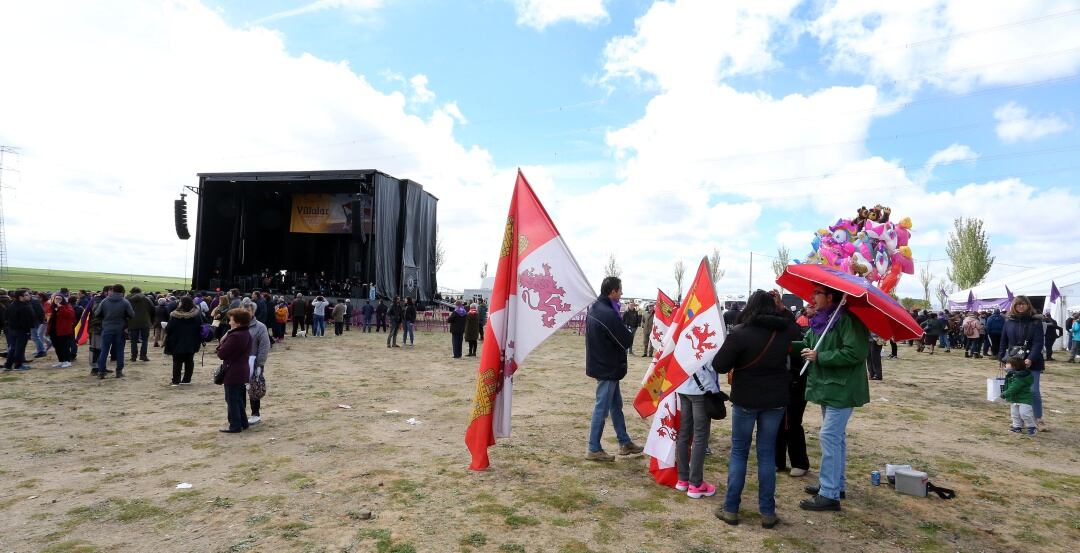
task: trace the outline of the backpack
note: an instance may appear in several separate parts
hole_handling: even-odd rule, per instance
[[[969,318],[963,323],[962,330],[965,336],[970,337],[977,337],[979,333],[978,330],[978,324],[976,320]]]
[[[213,338],[214,334],[212,325],[204,323],[200,325],[200,338],[202,343],[207,343]]]

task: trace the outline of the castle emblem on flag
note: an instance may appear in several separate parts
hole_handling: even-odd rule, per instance
[[[539,275],[532,267],[518,275],[518,285],[522,288],[521,295],[522,300],[530,309],[542,312],[542,324],[548,328],[553,328],[555,324],[555,314],[562,312],[569,312],[572,306],[563,302],[563,295],[567,293],[563,288],[559,287],[554,277],[551,273],[549,264],[546,263],[542,265],[544,272]],[[535,294],[536,304],[532,302]]]
[[[684,334],[684,337],[690,340],[691,346],[696,352],[695,357],[700,360],[706,350],[716,349],[716,344],[706,340],[716,335],[716,331],[709,331],[709,323],[705,323],[703,327],[695,326],[691,328],[691,333]]]

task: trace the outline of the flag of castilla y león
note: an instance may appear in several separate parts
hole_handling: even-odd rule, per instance
[[[476,392],[465,441],[472,457],[470,470],[485,470],[489,465],[488,448],[495,444],[495,437],[509,437],[512,398],[513,376],[531,351],[573,317],[589,306],[596,296],[566,244],[525,178],[519,170],[503,235],[477,376]]]

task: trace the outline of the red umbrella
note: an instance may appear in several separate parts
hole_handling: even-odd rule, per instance
[[[923,331],[907,310],[892,298],[862,278],[820,264],[797,264],[787,266],[783,274],[776,279],[777,284],[808,301],[813,301],[812,294],[814,287],[819,285],[828,287],[846,294],[846,309],[861,321],[869,330],[885,340],[894,340],[898,341],[916,339],[923,335]]]

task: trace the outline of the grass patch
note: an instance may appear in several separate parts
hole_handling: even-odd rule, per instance
[[[505,523],[512,527],[535,526],[540,524],[540,520],[534,516],[512,514],[505,518]]]
[[[591,549],[584,543],[577,540],[572,540],[559,548],[559,553],[596,553]]]
[[[486,535],[480,532],[473,532],[461,538],[459,542],[462,545],[479,547],[484,545],[487,543],[487,539]]]
[[[1026,543],[1037,545],[1045,545],[1050,541],[1044,536],[1026,528],[1025,530],[1014,535],[1017,540]]]
[[[172,494],[165,500],[168,502],[173,502],[180,501],[197,498],[198,496],[202,495],[203,492],[199,490],[184,490]]]
[[[78,472],[82,473],[99,472],[101,469],[98,467],[84,467]]]
[[[563,513],[566,513],[597,505],[599,501],[596,496],[588,492],[583,491],[574,487],[565,486],[557,491],[545,492],[533,495],[528,498],[532,501],[538,502],[553,508]]]
[[[302,473],[294,472],[296,473],[291,473],[285,476],[284,480],[289,483],[295,488],[299,490],[309,488],[315,486],[315,481]]]
[[[227,509],[232,507],[236,503],[231,498],[225,497],[215,496],[210,502],[211,505],[216,508],[222,508]]]
[[[97,547],[90,543],[83,540],[72,540],[49,545],[41,550],[42,553],[94,553],[100,550]]]
[[[525,548],[523,545],[514,543],[506,543],[499,546],[498,551],[508,553],[525,553]]]
[[[636,511],[653,512],[664,512],[668,510],[666,506],[658,497],[652,497],[648,498],[634,499],[628,501],[627,505]]]
[[[304,522],[293,522],[281,526],[280,529],[282,530],[281,537],[288,539],[294,539],[300,536],[300,533],[306,530],[313,528],[313,526]]]
[[[194,427],[199,425],[196,421],[189,419],[176,419],[171,421],[171,423],[182,427]]]
[[[121,500],[116,502],[118,506],[118,511],[115,516],[115,520],[122,522],[129,522],[161,516],[167,513],[165,510],[143,499],[137,499],[129,501]]]
[[[376,553],[416,553],[415,547],[408,543],[394,543],[390,531],[383,529],[361,529],[356,536],[356,541],[364,541],[372,539],[376,540]]]
[[[511,515],[515,512],[514,508],[509,507],[499,504],[493,503],[491,504],[478,505],[467,509],[466,512],[471,513],[491,514],[501,516],[507,516]]]

